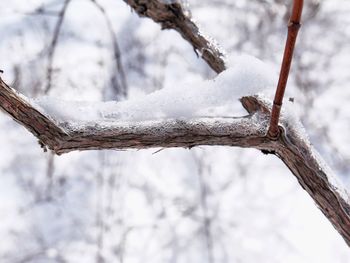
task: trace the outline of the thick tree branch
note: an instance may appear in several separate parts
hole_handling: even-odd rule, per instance
[[[190,120],[175,120],[171,119],[167,120],[135,122],[119,122],[116,120],[93,123],[89,122],[76,124],[69,122],[63,122],[59,123],[42,113],[33,106],[29,104],[27,100],[7,85],[0,79],[0,107],[22,125],[37,137],[42,145],[48,148],[57,154],[78,150],[105,149],[125,149],[129,148],[142,149],[154,147],[191,147],[201,145],[223,145],[247,147],[256,147],[268,141],[264,136],[265,131],[261,127],[256,116],[248,116],[240,118],[202,118]],[[254,109],[260,105],[254,100],[250,103],[251,98],[245,98],[243,101],[248,109]]]
[[[273,153],[282,160],[297,178],[302,187],[306,190],[333,225],[342,236],[348,245],[350,245],[350,209],[348,195],[332,179],[306,139],[282,114],[281,119],[280,136],[278,140],[272,140],[266,137],[271,105],[255,97],[245,97],[240,100],[250,114],[244,117],[236,118],[209,118],[166,120],[136,122],[120,122],[116,120],[100,123],[88,123],[77,125],[68,122],[58,123],[43,114],[28,103],[25,98],[6,85],[0,78],[0,107],[18,122],[25,127],[37,137],[42,145],[59,154],[77,150],[104,149],[123,149],[130,148],[141,149],[153,147],[191,147],[199,145],[221,145],[256,148],[266,153]]]
[[[180,33],[182,37],[192,45],[195,51],[200,53],[202,57],[213,70],[219,73],[225,70],[225,64],[223,59],[223,55],[218,48],[201,34],[198,27],[186,13],[179,2],[171,3],[168,4],[160,0],[123,0],[135,10],[139,16],[150,18],[161,25],[162,29],[173,29]]]

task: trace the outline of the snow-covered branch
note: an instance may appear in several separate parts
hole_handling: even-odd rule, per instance
[[[258,148],[268,141],[265,137],[267,115],[260,112],[249,116],[227,118],[213,117],[186,119],[188,118],[132,121],[113,119],[108,119],[100,121],[91,121],[79,122],[54,119],[38,109],[38,105],[31,105],[29,100],[11,88],[0,78],[0,107],[39,139],[40,144],[58,154],[79,150],[104,149],[142,149],[154,147],[192,147],[200,145],[223,145]],[[253,97],[244,97],[241,101],[250,112],[255,111],[256,107],[260,107],[261,102]],[[266,121],[261,123],[262,118]]]
[[[173,29],[180,33],[183,38],[191,44],[196,52],[200,53],[201,56],[213,70],[219,73],[225,70],[225,65],[222,52],[217,47],[215,44],[201,33],[198,27],[185,10],[179,1],[146,0],[123,0],[135,10],[139,16],[148,17],[161,25],[162,29]]]
[[[305,136],[296,123],[282,114],[281,123],[281,135],[278,140],[272,140],[266,136],[271,104],[254,96],[244,97],[240,101],[248,112],[247,116],[227,118],[186,118],[138,121],[119,121],[115,119],[102,122],[88,122],[77,124],[71,121],[65,122],[52,119],[36,109],[35,105],[31,105],[25,98],[13,90],[0,79],[0,107],[36,136],[42,145],[59,154],[77,150],[102,149],[125,149],[130,148],[141,149],[155,147],[192,147],[200,145],[221,145],[256,148],[266,153],[274,154],[281,159],[297,178],[302,187],[308,192],[322,211],[342,236],[349,246],[350,244],[350,210],[348,194],[339,186],[313,149]]]

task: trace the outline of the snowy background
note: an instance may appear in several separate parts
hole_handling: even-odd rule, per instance
[[[350,251],[343,240],[298,184],[294,177],[278,158],[250,149],[219,147],[198,147],[190,150],[176,149],[129,151],[104,151],[74,152],[57,157],[42,151],[34,137],[5,114],[0,112],[0,235],[0,262],[8,263],[23,262],[43,263],[60,262],[131,262],[199,262],[210,263],[233,262],[328,262],[341,263],[350,261]],[[205,63],[197,57],[191,46],[174,31],[161,31],[159,25],[148,19],[140,19],[123,1],[113,0],[13,0],[5,2],[0,11],[0,68],[4,70],[3,79],[28,97],[41,101],[43,96],[58,100],[88,101],[92,103],[129,98],[141,102],[144,95],[162,89],[191,89],[191,83],[201,83],[216,76]],[[346,0],[306,1],[303,21],[288,89],[289,96],[294,98],[294,103],[289,103],[298,114],[306,129],[313,144],[343,182],[350,190],[350,149],[350,108],[347,103],[350,98],[350,90],[347,85],[350,81],[350,2]],[[207,35],[211,36],[232,56],[244,53],[257,57],[269,65],[272,74],[278,72],[284,46],[288,13],[292,1],[280,0],[229,1],[221,0],[191,0],[186,3],[193,18]],[[54,51],[51,45],[56,25],[65,4],[65,13]],[[52,78],[50,84],[47,77],[50,69]]]

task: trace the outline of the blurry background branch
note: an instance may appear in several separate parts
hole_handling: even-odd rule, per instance
[[[111,77],[111,85],[114,91],[114,95],[115,93],[117,97],[112,99],[118,100],[127,98],[128,93],[128,89],[126,76],[121,60],[121,54],[116,34],[113,29],[112,23],[103,6],[102,6],[95,0],[91,0],[91,1],[97,8],[102,14],[106,22],[108,30],[111,36],[113,53],[115,65],[115,71],[116,71]]]
[[[61,29],[67,9],[71,0],[65,0],[65,1],[61,10],[58,15],[58,19],[56,24],[54,30],[51,42],[48,51],[48,63],[46,71],[46,79],[47,81],[44,93],[48,93],[50,91],[52,84],[52,75],[54,70],[53,67],[53,63],[55,52],[57,45]]]

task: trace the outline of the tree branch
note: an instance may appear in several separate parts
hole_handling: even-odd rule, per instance
[[[71,122],[60,122],[56,121],[42,113],[28,102],[24,97],[11,88],[0,78],[0,108],[6,112],[38,138],[41,144],[57,154],[61,154],[78,150],[105,149],[126,149],[130,148],[141,149],[156,147],[192,147],[200,145],[224,145],[246,147],[257,147],[267,140],[264,136],[264,130],[258,122],[257,116],[249,116],[238,118],[200,118],[191,120],[179,119],[169,119],[153,121],[144,121],[136,122],[112,120],[100,122],[89,122],[76,124]],[[249,97],[242,100],[248,109],[255,109],[260,106],[257,100]]]
[[[272,108],[271,119],[269,128],[268,133],[270,137],[274,138],[278,137],[279,133],[278,125],[280,113],[283,101],[285,91],[291,66],[293,55],[294,50],[298,32],[301,26],[300,22],[303,8],[303,0],[294,0],[292,12],[288,25],[288,33],[282,62],[279,79]]]
[[[124,0],[127,4],[131,6],[140,17],[148,17],[161,25],[162,29],[173,29],[180,33],[182,37],[192,45],[195,51],[199,51],[202,57],[215,72],[219,73],[225,70],[225,63],[223,59],[223,55],[218,48],[201,34],[198,27],[185,12],[181,4],[177,2],[168,4],[160,0]]]
[[[237,118],[210,118],[182,119],[173,119],[137,122],[119,122],[115,120],[98,123],[86,123],[78,125],[67,122],[59,123],[37,110],[22,96],[9,87],[0,79],[0,107],[39,139],[40,143],[57,154],[78,150],[105,149],[125,149],[129,148],[142,149],[153,147],[191,147],[201,145],[221,145],[260,149],[265,153],[272,153],[279,157],[294,174],[303,188],[307,191],[321,210],[341,235],[350,247],[350,213],[349,198],[346,192],[340,188],[330,176],[319,157],[315,153],[308,141],[282,113],[281,117],[280,136],[278,140],[271,140],[267,135],[271,104],[256,97],[245,97],[241,99],[242,105],[248,110],[249,115]]]

